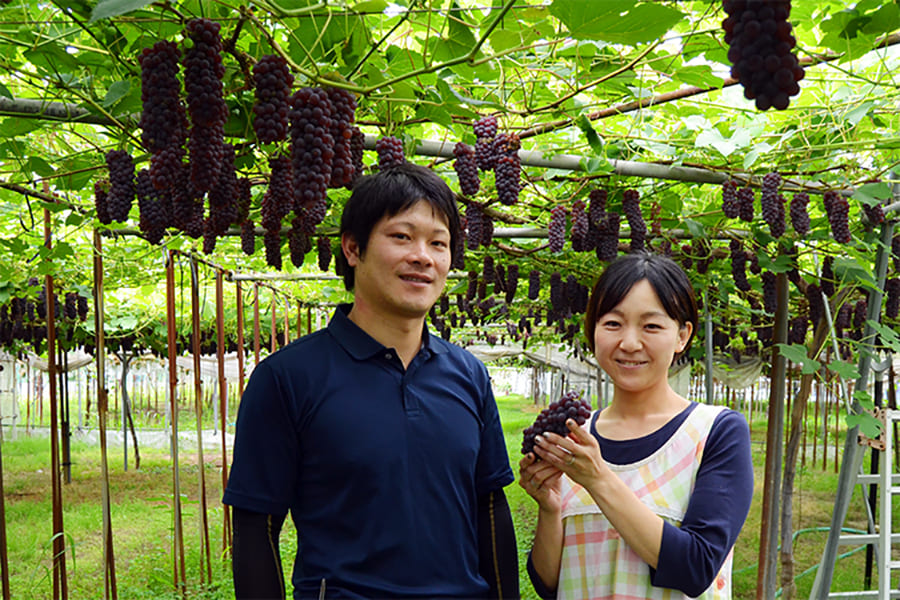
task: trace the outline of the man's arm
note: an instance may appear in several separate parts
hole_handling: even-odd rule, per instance
[[[519,586],[518,557],[514,526],[508,502],[502,489],[498,489],[479,497],[478,520],[479,548],[479,572],[489,585],[488,599],[498,599],[519,598]]]
[[[279,546],[279,536],[285,517],[258,513],[232,507],[233,517],[233,554],[232,559],[234,587],[236,600],[247,599],[285,599],[286,595]]]

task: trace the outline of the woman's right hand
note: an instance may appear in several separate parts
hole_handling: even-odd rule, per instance
[[[519,485],[536,501],[543,512],[558,513],[562,510],[562,500],[560,492],[560,480],[563,472],[545,460],[541,460],[532,452],[523,457],[519,462],[520,472]]]

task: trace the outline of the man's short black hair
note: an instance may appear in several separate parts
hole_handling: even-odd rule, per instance
[[[425,201],[446,218],[450,236],[451,257],[459,244],[460,218],[456,197],[444,180],[428,168],[406,162],[360,178],[354,185],[352,193],[343,210],[340,226],[340,234],[348,233],[356,242],[361,254],[365,251],[372,229],[383,217],[396,215],[420,201]],[[350,292],[354,286],[354,271],[341,251],[337,257],[337,272],[343,276],[345,287]]]

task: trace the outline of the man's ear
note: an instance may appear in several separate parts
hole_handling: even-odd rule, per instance
[[[360,251],[359,246],[354,237],[348,232],[344,232],[341,236],[341,248],[349,266],[355,268],[360,260]]]

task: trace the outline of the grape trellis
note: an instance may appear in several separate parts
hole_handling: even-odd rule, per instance
[[[0,5],[0,248],[0,346],[13,352],[47,352],[49,290],[57,283],[55,339],[62,349],[111,345],[156,353],[181,352],[217,328],[210,313],[160,326],[160,303],[109,307],[92,321],[105,293],[129,290],[164,300],[172,253],[207,261],[227,275],[269,274],[301,310],[348,299],[329,277],[340,211],[357,177],[405,160],[431,165],[458,191],[464,227],[445,296],[429,317],[431,326],[445,339],[526,345],[550,340],[580,351],[579,331],[588,289],[601,266],[618,253],[644,249],[669,255],[686,267],[701,296],[707,321],[691,354],[709,373],[713,356],[764,356],[777,379],[788,360],[807,377],[836,376],[862,387],[854,401],[867,406],[865,358],[900,350],[900,236],[892,233],[900,190],[896,69],[900,58],[900,7],[889,0],[864,3],[736,0],[669,2],[629,0],[322,2],[237,1],[179,3],[119,0],[39,2],[24,0]],[[253,333],[240,310],[226,309],[218,346],[244,347]],[[102,254],[103,287],[91,257]]]

